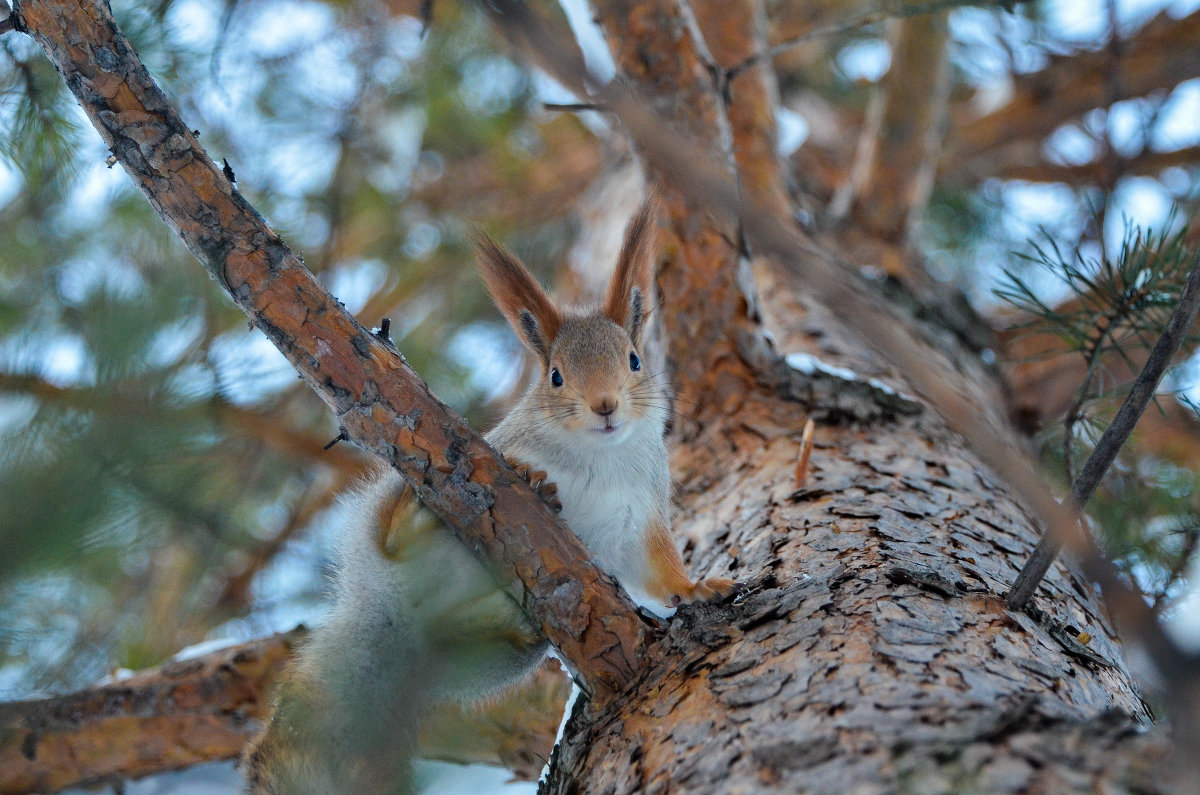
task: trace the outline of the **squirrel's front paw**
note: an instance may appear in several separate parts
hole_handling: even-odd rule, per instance
[[[718,578],[714,577],[699,581],[694,585],[693,600],[704,601],[716,598],[723,598],[738,593],[744,587],[742,583],[728,578]]]
[[[509,456],[505,456],[505,460],[534,490],[546,505],[557,513],[562,511],[562,505],[557,496],[558,488],[556,484],[547,480],[548,474],[543,470],[533,470],[530,465]]]

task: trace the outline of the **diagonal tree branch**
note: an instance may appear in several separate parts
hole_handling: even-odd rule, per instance
[[[1164,375],[1200,310],[1200,254],[1197,254],[1181,297],[1142,370],[1109,426],[1099,440],[1071,487],[1071,501],[1078,512],[1084,509],[1152,399]],[[1043,537],[1017,578],[1007,598],[1008,608],[1015,611],[1024,609],[1059,552],[1064,539],[1049,531]]]
[[[502,579],[522,583],[515,596],[573,668],[584,686],[599,698],[617,692],[637,673],[648,629],[616,584],[591,563],[581,543],[465,421],[438,400],[395,350],[369,333],[310,274],[299,259],[250,206],[204,152],[140,62],[102,0],[29,0],[17,4],[13,14],[49,55],[108,146],[165,221],[334,412],[347,436],[394,465],[430,509],[437,513],[474,552],[496,565]]]
[[[716,401],[732,402],[747,382],[733,343],[740,334],[758,330],[744,276],[742,237],[735,217],[726,210],[707,209],[702,223],[696,223],[696,203],[680,191],[671,174],[659,170],[655,158],[645,159],[650,181],[659,187],[666,224],[660,222],[658,249],[673,252],[660,265],[656,281],[662,304],[672,308],[660,314],[667,340],[689,342],[671,349],[672,380],[689,404],[692,418],[702,418],[710,410],[723,411]],[[689,5],[671,0],[613,0],[595,5],[596,20],[605,33],[620,74],[650,89],[640,98],[658,110],[656,118],[661,130],[687,135],[703,149],[705,161],[715,164],[732,182],[737,167],[732,145],[733,135],[723,93],[722,70],[708,46]],[[557,76],[570,72],[571,88],[585,85],[583,63],[573,57],[573,41],[564,29],[543,66]],[[529,21],[500,28],[527,57],[538,49],[522,46],[523,36],[552,28],[523,7],[519,13]],[[684,438],[699,431],[695,426],[680,428]],[[730,16],[735,20],[742,9],[734,8]],[[635,152],[642,141],[633,136]],[[494,14],[497,5],[484,6]]]

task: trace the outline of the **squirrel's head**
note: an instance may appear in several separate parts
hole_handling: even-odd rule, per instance
[[[533,388],[533,400],[525,405],[543,421],[566,431],[603,442],[617,443],[627,438],[635,426],[653,426],[653,432],[661,433],[666,418],[667,402],[660,375],[644,368],[640,348],[653,289],[653,243],[656,202],[653,196],[642,205],[628,227],[614,273],[601,306],[590,311],[558,307],[519,260],[486,235],[477,235],[478,258],[484,282],[499,308],[527,347],[538,357],[542,370]]]

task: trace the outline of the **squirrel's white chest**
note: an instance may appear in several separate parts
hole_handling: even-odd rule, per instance
[[[549,480],[557,484],[563,519],[588,548],[595,562],[629,588],[641,581],[646,563],[645,529],[651,521],[669,522],[669,475],[665,450],[650,452],[634,444],[582,455],[565,455],[552,449],[528,449],[520,451],[517,457],[546,472]]]
[[[646,484],[631,482],[614,472],[604,472],[602,467],[590,467],[584,471],[573,469],[547,469],[549,479],[558,485],[558,494],[563,507],[561,516],[598,558],[611,558],[608,548],[631,543],[640,536],[652,512],[653,497]]]

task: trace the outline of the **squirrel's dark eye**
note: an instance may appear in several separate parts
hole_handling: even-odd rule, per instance
[[[629,356],[630,367],[632,371],[639,371],[641,368],[641,363],[640,359],[635,352],[631,352]]]
[[[553,386],[557,388],[563,386],[563,378],[557,368],[553,368],[551,371],[551,375],[550,379]]]

